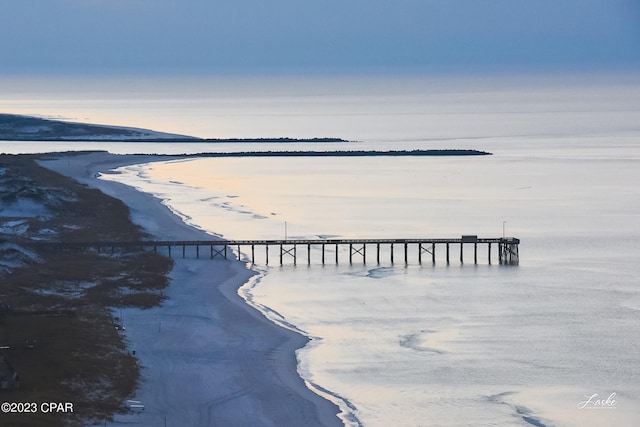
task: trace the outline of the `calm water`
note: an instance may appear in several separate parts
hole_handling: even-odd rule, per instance
[[[243,296],[277,322],[292,325],[315,339],[298,354],[301,376],[342,404],[346,424],[372,426],[547,425],[590,426],[633,426],[640,422],[640,294],[637,276],[640,257],[640,118],[639,85],[626,80],[591,82],[437,81],[391,81],[386,84],[333,82],[283,87],[283,93],[245,84],[235,97],[229,89],[224,103],[217,97],[203,96],[187,113],[176,110],[175,127],[138,125],[171,132],[191,133],[180,127],[193,114],[215,117],[235,130],[233,136],[341,136],[359,141],[348,145],[372,148],[475,148],[495,152],[493,157],[451,158],[200,159],[130,167],[106,178],[125,182],[158,195],[193,224],[230,239],[333,236],[348,237],[455,237],[465,233],[497,238],[503,232],[521,238],[521,265],[517,268],[486,264],[486,253],[480,252],[480,265],[445,263],[441,252],[436,263],[389,263],[385,253],[379,266],[372,256],[365,264],[264,266],[258,256],[259,279],[242,287]],[[604,400],[615,392],[615,405],[580,404],[594,394]],[[142,106],[133,101],[146,114],[162,107]],[[127,149],[117,144],[105,147],[113,151]],[[147,152],[166,148],[149,145]]]
[[[599,158],[530,157],[523,148],[521,155],[466,158],[269,159],[206,159],[130,168],[117,177],[160,195],[195,224],[230,238],[282,238],[286,221],[288,237],[313,238],[320,236],[367,237],[457,236],[469,233],[498,237],[505,220],[508,234],[521,237],[522,264],[517,269],[486,265],[486,255],[481,252],[481,265],[445,265],[442,252],[435,266],[412,263],[376,265],[374,256],[365,265],[257,266],[266,275],[243,290],[248,298],[276,321],[289,323],[318,339],[299,354],[301,372],[307,380],[348,400],[356,408],[355,415],[365,425],[522,425],[526,416],[548,425],[632,425],[638,418],[640,364],[637,360],[640,300],[637,277],[640,202],[638,160],[623,159],[603,148]],[[576,409],[585,394],[617,393],[616,411]]]

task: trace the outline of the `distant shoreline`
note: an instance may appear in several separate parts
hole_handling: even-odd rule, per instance
[[[107,125],[70,122],[30,116],[0,113],[0,140],[9,141],[42,142],[141,142],[156,143],[160,142],[179,143],[318,143],[350,142],[341,138],[325,137],[303,138],[278,137],[264,138],[203,138],[186,135],[173,134],[146,129]]]
[[[256,151],[252,152],[204,153],[183,155],[186,157],[362,157],[385,156],[467,156],[492,155],[492,153],[483,151],[466,149],[438,149],[418,150],[391,150],[387,151],[369,150],[329,151]]]
[[[146,129],[67,122],[36,117],[7,114],[0,114],[0,140],[20,142],[101,142],[162,143],[210,143],[214,145],[220,143],[269,143],[273,144],[318,143],[346,143],[351,141],[340,138],[327,137],[303,138],[280,137],[272,138],[201,138],[184,135],[169,134]],[[354,157],[377,156],[472,156],[493,154],[484,151],[465,149],[431,149],[425,150],[417,149],[415,150],[390,150],[386,151],[372,150],[336,150],[326,151],[302,150],[226,152],[205,152],[193,154],[183,154],[180,156],[203,157]]]
[[[184,154],[126,154],[131,157],[152,155],[158,158],[166,158],[177,159],[210,157],[215,158],[233,158],[256,157],[371,157],[384,156],[395,157],[428,156],[486,156],[493,155],[493,153],[478,150],[464,149],[434,149],[422,150],[419,149],[415,150],[391,150],[387,151],[373,150],[325,151],[256,151],[234,152],[208,152]],[[109,151],[103,150],[95,150],[77,151],[72,151],[42,153],[47,156],[53,155],[60,156],[74,156],[79,154],[100,153],[106,153]]]
[[[90,136],[80,138],[78,137],[44,137],[13,136],[0,133],[0,140],[4,141],[17,142],[108,142],[163,143],[210,143],[214,144],[219,143],[343,143],[351,141],[340,138],[291,138],[287,137],[273,138],[230,138],[226,139],[218,138],[201,138],[195,137],[173,138],[145,138],[141,139],[131,138],[97,138]]]
[[[23,116],[12,114],[0,114],[0,140],[15,142],[84,142],[167,143],[210,143],[214,145],[220,143],[256,143],[273,144],[318,143],[345,143],[350,141],[340,138],[292,138],[288,137],[270,138],[201,138],[184,135],[171,134],[145,129],[78,123],[73,123],[30,116]],[[418,150],[333,150],[329,151],[307,150],[259,151],[224,152],[206,152],[191,154],[181,154],[180,157],[188,156],[193,157],[341,157],[406,156],[484,156],[493,154],[485,151],[462,149],[436,149]],[[95,152],[105,151],[99,149]]]

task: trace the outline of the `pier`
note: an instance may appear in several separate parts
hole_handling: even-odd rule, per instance
[[[430,262],[434,264],[439,260],[449,265],[455,255],[461,264],[465,264],[465,252],[469,258],[468,262],[479,263],[479,247],[484,247],[483,252],[489,265],[497,258],[499,265],[519,265],[519,239],[513,237],[491,238],[479,238],[473,235],[466,235],[459,238],[443,239],[289,239],[263,240],[219,240],[197,241],[143,241],[121,242],[50,242],[37,244],[60,250],[93,250],[100,252],[133,251],[137,250],[163,253],[169,257],[223,259],[233,256],[233,250],[237,249],[237,255],[244,254],[247,262],[257,264],[257,248],[263,255],[261,259],[266,265],[275,262],[280,264],[319,263],[323,265],[328,263],[359,262],[364,264],[374,261],[378,264],[385,262],[396,263],[401,260],[404,264]]]

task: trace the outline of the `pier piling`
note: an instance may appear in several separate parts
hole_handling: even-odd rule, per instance
[[[218,257],[229,259],[228,248],[237,248],[239,258],[244,247],[251,251],[250,257],[252,263],[260,262],[256,258],[256,246],[265,246],[265,263],[269,265],[269,247],[280,246],[280,265],[284,265],[286,259],[291,259],[296,266],[298,245],[306,246],[307,264],[312,265],[314,258],[314,246],[321,252],[321,264],[326,264],[326,244],[335,246],[335,265],[339,264],[340,247],[349,249],[349,264],[359,260],[358,254],[365,265],[367,261],[367,245],[376,244],[376,262],[380,264],[383,251],[387,246],[391,264],[395,263],[395,245],[403,244],[405,265],[410,263],[409,254],[411,245],[417,248],[417,262],[422,265],[423,253],[430,253],[432,262],[435,266],[437,259],[437,245],[445,245],[445,262],[450,265],[450,253],[452,244],[460,245],[459,261],[464,264],[464,245],[473,242],[473,251],[474,265],[478,264],[479,246],[486,245],[488,265],[492,264],[492,249],[497,246],[497,252],[500,265],[519,265],[519,239],[511,237],[495,238],[479,238],[475,236],[462,236],[462,238],[444,239],[324,239],[288,240],[226,240],[204,241],[147,241],[125,242],[50,242],[33,241],[31,245],[41,247],[45,246],[61,250],[75,250],[84,251],[91,250],[108,252],[142,250],[148,250],[158,254],[160,248],[166,247],[168,256],[172,257],[173,247],[182,247],[182,258],[194,257],[192,250],[187,251],[187,247],[195,247],[195,258],[200,259],[200,246],[210,246],[210,259]]]

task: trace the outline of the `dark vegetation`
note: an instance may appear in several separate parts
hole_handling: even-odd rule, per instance
[[[322,143],[345,142],[349,141],[339,138],[324,137],[322,138],[297,138],[282,137],[278,138],[230,138],[226,139],[208,138],[202,141],[209,142],[234,143],[244,143],[248,142],[253,143],[295,143],[299,142],[308,143]]]
[[[308,143],[345,142],[345,140],[338,138],[311,138],[303,139],[283,137],[279,138],[233,138],[227,139],[207,138],[207,139],[188,136],[171,136],[159,138],[153,136],[153,131],[138,129],[68,122],[35,117],[5,114],[0,114],[0,140],[13,141],[59,141],[78,140],[100,142],[110,141],[129,142],[137,141],[152,142],[199,142],[222,143],[288,143],[303,142]]]
[[[205,153],[189,156],[204,157],[359,157],[382,156],[460,156],[483,155],[491,155],[491,153],[477,150],[459,149],[441,149],[437,150],[397,150],[383,151],[361,150],[339,151],[275,151],[253,152]]]
[[[272,138],[201,138],[186,136],[171,136],[159,138],[153,136],[153,132],[140,129],[134,129],[67,122],[33,117],[5,114],[0,114],[0,140],[13,141],[61,141],[78,140],[96,142],[155,142],[174,143],[187,142],[218,143],[337,143],[349,141],[339,138],[328,137],[314,138],[292,138],[288,137]],[[197,156],[234,157],[314,156],[452,156],[485,155],[492,154],[484,151],[461,149],[443,149],[441,150],[402,150],[380,151],[363,150],[343,151],[290,151],[268,152],[212,153],[202,153]]]
[[[0,426],[74,426],[109,419],[113,413],[125,411],[124,401],[136,388],[139,372],[136,360],[126,349],[118,317],[118,307],[150,308],[163,300],[162,290],[168,285],[167,274],[172,266],[171,260],[151,253],[138,252],[107,254],[72,252],[38,252],[28,244],[33,240],[69,241],[100,240],[123,241],[146,238],[145,234],[130,221],[128,208],[120,201],[39,166],[34,156],[14,156],[0,155],[0,207],[15,211],[24,201],[44,206],[42,212],[35,216],[25,211],[22,217],[0,217],[0,261],[8,261],[0,271],[0,344],[1,351],[20,376],[20,388],[0,391],[0,401],[15,402],[73,402],[74,413],[45,414],[40,411],[33,414],[0,414]],[[20,233],[11,233],[12,226],[20,229]]]
[[[123,128],[115,128],[104,126],[66,122],[25,116],[0,114],[0,140],[9,140],[42,141],[77,139],[87,136],[100,135],[104,138],[122,136],[136,137],[139,133],[134,130]]]

